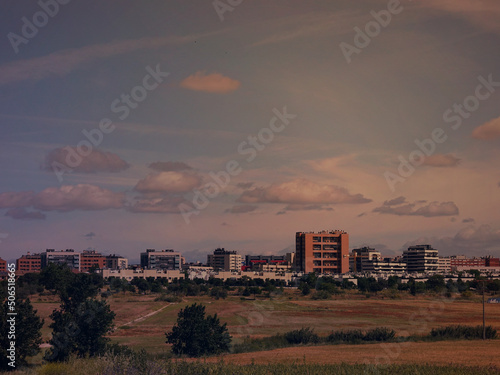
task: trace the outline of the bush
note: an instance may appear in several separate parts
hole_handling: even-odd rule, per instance
[[[311,299],[316,300],[323,300],[328,299],[332,296],[331,295],[328,291],[324,290],[319,290],[321,291],[318,291],[312,295]]]
[[[161,295],[155,298],[155,302],[161,301],[166,302],[174,303],[181,302],[182,300],[180,297],[171,295],[163,294],[161,294]]]
[[[299,330],[295,330],[287,332],[284,336],[286,340],[289,344],[300,344],[319,343],[319,336],[313,332],[312,328],[306,327],[308,328],[302,328]]]
[[[476,339],[483,339],[483,329],[482,325],[474,326],[452,325],[450,326],[435,328],[431,330],[430,337],[436,339],[465,339],[469,340]],[[486,326],[486,339],[493,339],[496,337],[497,331],[490,326]]]
[[[364,341],[368,342],[372,341],[376,341],[381,342],[394,340],[396,332],[393,330],[385,327],[381,327],[363,332],[360,330],[334,331],[327,337],[326,341],[332,343],[360,343]]]

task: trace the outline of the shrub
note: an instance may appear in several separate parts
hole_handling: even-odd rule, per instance
[[[396,332],[393,330],[385,327],[377,328],[363,332],[360,330],[333,331],[327,338],[326,341],[332,343],[360,343],[364,341],[377,341],[381,342],[386,341],[390,341],[394,339]]]
[[[483,329],[482,325],[474,326],[452,325],[450,326],[435,328],[431,330],[430,337],[436,339],[465,339],[469,340],[474,339],[483,339]],[[496,337],[497,331],[490,326],[486,326],[486,339],[493,339]]]
[[[316,300],[323,300],[328,299],[332,296],[331,295],[328,291],[324,290],[320,290],[322,291],[318,291],[312,295],[311,299]]]
[[[312,328],[306,327],[308,328],[302,328],[299,330],[295,330],[287,332],[284,336],[289,344],[300,344],[319,343],[319,336],[313,332]]]

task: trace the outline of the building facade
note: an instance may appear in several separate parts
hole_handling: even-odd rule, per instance
[[[351,272],[364,272],[373,270],[373,261],[383,260],[382,259],[381,253],[372,248],[368,247],[361,247],[363,248],[353,249],[349,258],[349,268]]]
[[[415,246],[411,246],[403,252],[403,260],[407,265],[407,269],[409,273],[417,272],[420,273],[434,273],[438,271],[439,262],[438,251],[434,249],[429,245],[417,245]]]
[[[49,263],[53,263],[61,265],[65,264],[71,269],[76,271],[80,271],[81,254],[79,252],[75,252],[73,249],[69,249],[58,251],[51,249],[47,249],[46,252],[41,254],[41,269],[45,268]]]
[[[141,252],[141,268],[145,269],[166,270],[181,270],[182,266],[182,257],[180,253],[173,250],[169,249],[158,251],[154,249],[147,249],[146,252]]]
[[[7,270],[7,262],[1,258],[0,259],[0,273],[5,273]]]
[[[235,251],[227,251],[223,248],[218,248],[214,250],[213,254],[207,254],[207,265],[215,270],[226,271],[241,271],[242,266],[243,262],[243,257]]]
[[[113,270],[127,269],[128,267],[128,259],[119,255],[113,254],[106,256],[106,268]]]
[[[347,233],[343,231],[335,230],[334,231],[310,232],[296,232],[296,269],[305,273],[313,272],[323,274],[332,274],[347,273],[349,270],[349,237]]]
[[[81,272],[89,272],[92,268],[103,269],[106,265],[106,257],[99,253],[94,250],[84,250],[81,255],[81,261],[80,268]]]
[[[28,254],[22,256],[16,260],[16,269],[18,274],[22,274],[34,272],[41,272],[41,254],[30,254],[28,251]]]

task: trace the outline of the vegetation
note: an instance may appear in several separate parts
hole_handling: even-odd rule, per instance
[[[221,359],[218,363],[211,363],[176,361],[147,358],[144,354],[138,353],[131,355],[118,355],[109,353],[100,357],[92,359],[72,359],[65,363],[51,363],[43,366],[37,371],[28,369],[24,374],[31,375],[50,375],[69,374],[76,375],[99,374],[128,375],[132,374],[195,375],[215,374],[222,375],[266,375],[270,374],[279,375],[300,375],[307,374],[312,375],[335,374],[370,375],[414,374],[427,375],[494,375],[498,374],[499,369],[495,367],[483,367],[419,365],[414,364],[406,365],[389,365],[375,366],[363,364],[317,364],[307,363],[304,359],[298,358],[296,362],[288,363],[264,364],[253,364],[241,365],[224,363]]]
[[[225,324],[221,325],[217,314],[205,316],[205,306],[195,303],[179,311],[177,322],[171,332],[166,333],[167,343],[172,344],[172,352],[177,355],[187,355],[193,357],[198,357],[208,355],[218,354],[229,351],[231,339]]]
[[[444,340],[448,340],[450,339],[454,340],[467,339],[465,340],[482,339],[483,337],[483,329],[482,325],[474,326],[453,325],[445,327],[435,328],[431,330],[430,337],[434,339]],[[485,326],[485,333],[486,339],[495,339],[497,335],[497,331],[490,326]]]
[[[15,362],[16,366],[22,366],[27,363],[26,358],[30,356],[34,356],[40,352],[39,346],[41,343],[41,329],[43,325],[43,321],[36,315],[36,310],[33,309],[29,299],[25,300],[16,300],[15,311],[17,314],[15,317],[15,339],[11,340],[9,333],[10,325],[7,321],[9,308],[7,300],[0,306],[0,370],[4,371],[13,369],[7,364],[11,361],[7,358],[10,354],[8,352],[11,341],[15,341]]]

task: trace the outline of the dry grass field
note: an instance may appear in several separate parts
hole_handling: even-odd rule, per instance
[[[326,335],[333,330],[350,329],[367,329],[385,326],[396,330],[398,335],[427,334],[432,328],[452,324],[477,325],[482,324],[482,306],[479,300],[463,300],[458,298],[444,302],[437,296],[414,297],[406,296],[398,300],[380,296],[367,298],[363,295],[344,295],[333,299],[317,301],[301,296],[296,292],[289,291],[282,296],[271,300],[262,297],[241,300],[239,296],[231,296],[224,300],[218,300],[208,297],[185,297],[180,303],[154,302],[154,295],[115,294],[107,300],[116,314],[115,330],[110,336],[111,340],[135,349],[145,348],[148,352],[157,354],[169,352],[169,348],[165,343],[165,334],[175,323],[179,309],[195,302],[204,303],[208,314],[217,313],[222,322],[226,322],[234,341],[239,342],[244,337],[262,337],[310,326],[320,335]],[[318,346],[278,349],[273,351],[226,355],[225,361],[240,363],[267,363],[279,361],[304,361],[311,363],[362,363],[366,361],[383,363],[388,357],[392,363],[415,363],[481,365],[499,365],[500,340],[487,341],[468,341],[416,342],[400,345],[391,349],[378,344]],[[56,301],[39,301],[33,299],[34,307],[45,320],[44,339],[49,339],[50,312],[58,305]],[[487,323],[500,331],[500,305],[486,304]]]

